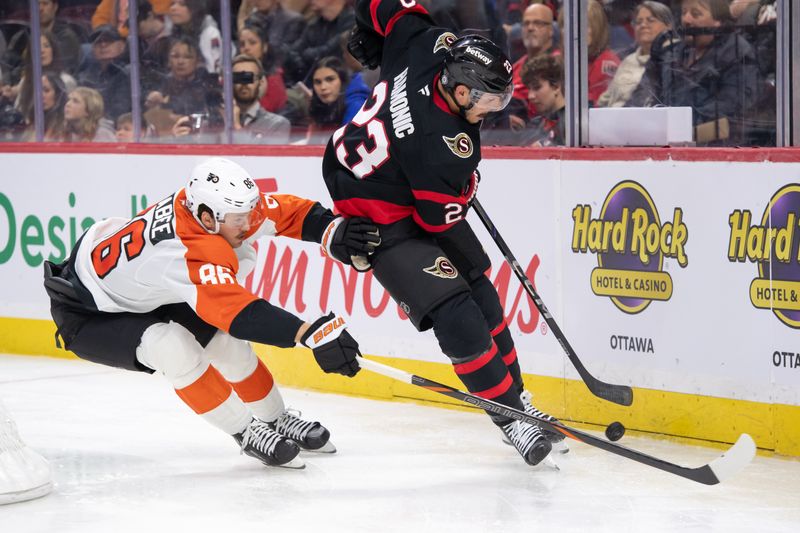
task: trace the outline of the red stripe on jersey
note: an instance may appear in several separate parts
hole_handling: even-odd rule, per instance
[[[505,320],[503,320],[499,325],[492,330],[491,329],[490,335],[493,337],[497,336],[500,333],[507,327]]]
[[[374,30],[380,35],[385,37],[385,34],[380,25],[378,18],[378,8],[382,0],[371,0],[370,7],[370,12],[372,20]]]
[[[385,31],[385,35],[388,36],[390,33],[395,23],[403,16],[414,12],[423,14],[427,15],[428,13],[426,9],[417,3],[416,5],[411,8],[405,9],[393,15],[387,24]]]
[[[453,226],[457,221],[447,224],[435,225],[429,224],[422,219],[418,212],[414,211],[413,214],[413,219],[421,228],[430,233],[437,233],[445,231]]]
[[[493,342],[489,350],[475,359],[464,363],[454,364],[454,369],[456,373],[460,375],[467,374],[474,372],[485,366],[490,361],[493,359],[497,352],[496,344]]]
[[[269,394],[273,387],[274,381],[273,377],[263,362],[259,359],[257,362],[257,366],[253,373],[240,382],[232,383],[233,388],[239,397],[243,402],[254,402],[263,399]]]
[[[498,397],[506,393],[510,388],[513,383],[513,380],[510,373],[506,373],[505,377],[499,385],[486,390],[473,393],[481,398],[488,399],[493,399]]]
[[[513,348],[512,349],[509,353],[502,357],[503,362],[508,366],[512,364],[516,361],[517,357],[516,350],[517,349]]]
[[[344,200],[335,200],[334,205],[337,211],[349,217],[366,217],[379,224],[390,224],[396,222],[413,214],[414,210],[412,206],[404,206],[381,200],[360,198],[352,198]]]
[[[424,190],[412,189],[413,196],[418,200],[423,200],[430,201],[435,203],[444,204],[456,202],[461,204],[465,203],[463,198],[459,196],[455,196],[443,193]]]

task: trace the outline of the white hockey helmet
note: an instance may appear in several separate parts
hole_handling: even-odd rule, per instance
[[[218,157],[212,157],[196,165],[185,188],[186,198],[185,205],[200,223],[201,205],[212,211],[215,222],[215,229],[210,233],[218,233],[220,224],[232,220],[238,220],[240,224],[246,219],[252,227],[261,220],[254,220],[252,211],[258,204],[261,197],[259,189],[249,172],[233,161]],[[233,218],[227,215],[240,215]]]

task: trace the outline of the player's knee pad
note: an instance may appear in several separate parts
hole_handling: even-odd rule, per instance
[[[494,329],[504,321],[503,309],[496,290],[486,275],[482,275],[470,282],[470,287],[473,298],[480,308],[490,329]]]
[[[460,293],[447,300],[435,309],[430,315],[433,321],[433,328],[441,349],[451,360],[454,364],[458,364],[469,361],[486,352],[491,346],[492,341],[486,321],[479,307],[471,297],[469,293]]]
[[[140,344],[136,351],[136,356],[140,363],[161,373],[169,380],[176,389],[181,389],[196,381],[208,367],[208,361],[204,359],[202,348],[193,335],[186,328],[175,322],[155,324],[147,328],[142,336]]]
[[[257,367],[258,359],[249,342],[232,336],[222,331],[218,331],[203,351],[206,358],[210,359],[227,381],[232,382],[242,381],[253,373]]]

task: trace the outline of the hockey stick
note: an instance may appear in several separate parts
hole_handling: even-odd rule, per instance
[[[709,463],[697,468],[691,468],[680,466],[621,445],[566,426],[558,422],[551,422],[512,408],[401,370],[358,356],[359,365],[364,369],[456,399],[482,409],[528,423],[534,423],[544,428],[561,433],[566,437],[655,468],[705,485],[715,485],[737,473],[750,463],[756,452],[755,443],[748,434],[742,433],[736,443],[722,455]]]
[[[475,211],[499,249],[532,300],[584,382],[592,393],[596,396],[611,402],[626,406],[631,406],[633,399],[633,392],[629,386],[606,383],[595,378],[585,367],[569,343],[523,270],[476,197],[472,204]]]

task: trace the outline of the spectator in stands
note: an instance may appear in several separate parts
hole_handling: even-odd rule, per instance
[[[588,55],[588,101],[590,107],[594,106],[600,96],[608,87],[615,74],[620,61],[618,56],[608,48],[609,38],[609,27],[608,20],[603,7],[599,0],[589,0],[588,7],[587,41]],[[559,15],[558,24],[563,36],[563,9]]]
[[[619,57],[608,48],[609,38],[609,27],[607,18],[602,5],[598,0],[589,0],[588,12],[587,42],[589,63],[588,68],[588,96],[589,106],[594,106],[598,98],[608,87],[615,74],[620,62]]]
[[[64,107],[66,100],[67,91],[60,76],[54,70],[42,75],[42,100],[44,115],[44,141],[59,141],[63,137],[64,117]],[[28,126],[23,140],[27,142],[35,141],[34,111],[31,104],[26,114],[26,122]]]
[[[42,76],[42,106],[44,113],[44,142],[60,141],[64,134],[64,105],[67,100],[67,90],[60,76],[54,72],[49,72]],[[36,129],[34,125],[33,105],[25,118],[28,125],[23,141],[36,141]]]
[[[283,107],[287,101],[286,89],[284,84],[283,69],[278,58],[277,48],[271,44],[264,26],[258,18],[248,18],[239,32],[239,53],[250,56],[258,60],[267,74],[265,80],[266,88],[260,103],[265,110],[275,113]]]
[[[337,57],[330,56],[321,59],[315,64],[312,70],[313,91],[309,106],[309,114],[311,121],[306,139],[309,144],[317,144],[326,142],[328,137],[338,128],[352,119],[369,96],[371,92],[362,80],[353,86],[351,77],[342,60]]]
[[[116,138],[108,120],[104,118],[104,106],[103,99],[99,92],[87,87],[78,87],[68,93],[67,101],[64,106],[64,121],[63,142],[114,142]]]
[[[115,126],[116,126],[115,132],[116,142],[125,143],[133,142],[134,136],[133,118],[131,113],[126,113],[121,115],[117,118]]]
[[[650,58],[650,51],[653,40],[664,31],[672,29],[673,19],[671,10],[664,4],[650,0],[646,0],[639,5],[634,13],[633,25],[635,29],[636,50],[624,58],[607,90],[600,96],[597,102],[597,107],[623,107],[639,83],[644,73],[645,67]]]
[[[92,55],[91,59],[85,62],[78,74],[78,85],[95,89],[102,95],[104,101],[106,114],[113,122],[120,114],[131,111],[131,90],[126,39],[125,41],[114,26],[104,25],[94,30],[90,36]]]
[[[523,68],[522,78],[528,89],[528,98],[532,100],[538,110],[539,114],[530,121],[524,130],[518,133],[518,144],[524,146],[560,146],[565,144],[564,120],[565,98],[563,89],[564,83],[563,67],[560,58],[547,55],[542,55],[528,60]]]
[[[651,57],[641,81],[628,102],[628,106],[657,105],[692,107],[696,142],[705,145],[740,144],[750,142],[748,128],[745,119],[752,110],[750,106],[754,99],[758,77],[754,50],[748,41],[734,31],[727,0],[681,0],[681,20],[684,36],[682,40],[673,32],[663,32],[652,44]]]
[[[609,48],[620,57],[625,57],[634,51],[638,45],[635,42],[635,29],[630,22],[635,18],[635,11],[642,0],[604,0],[603,3],[608,20],[609,26]]]
[[[18,141],[22,135],[26,127],[24,115],[16,108],[13,99],[6,95],[10,84],[4,79],[0,79],[0,142],[5,141]]]
[[[522,41],[527,53],[514,63],[512,80],[514,87],[513,98],[517,99],[512,106],[521,106],[527,109],[527,119],[533,118],[536,114],[536,108],[528,97],[528,88],[521,78],[521,72],[526,62],[531,59],[543,55],[559,55],[560,51],[553,46],[553,24],[554,20],[552,10],[544,4],[531,4],[524,11],[522,17]],[[512,127],[524,127],[526,119],[511,113]]]
[[[187,35],[197,40],[200,52],[201,52],[205,69],[209,72],[219,73],[221,66],[221,52],[222,40],[220,31],[216,22],[208,12],[206,0],[171,0],[169,11],[169,17],[173,25],[173,35]]]
[[[49,32],[44,32],[40,37],[42,73],[48,73],[52,72],[61,78],[62,84],[68,91],[78,86],[75,79],[63,69],[58,49],[53,46],[53,35]],[[33,66],[30,56],[30,49],[26,49],[23,54],[25,66],[23,76],[18,85],[10,89],[10,93],[16,100],[16,106],[26,116],[32,113],[33,103]]]
[[[262,66],[258,60],[248,55],[239,55],[233,61],[232,67],[234,87],[234,143],[285,144],[289,141],[290,125],[289,120],[279,115],[267,111],[260,105],[259,100],[265,91],[267,82]]]
[[[298,40],[306,25],[305,19],[297,12],[285,8],[279,0],[242,0],[237,19],[237,27],[240,31],[248,20],[258,22],[263,28],[265,33],[273,43],[292,43]]]
[[[54,45],[59,51],[64,63],[63,68],[72,75],[76,70],[80,56],[80,49],[81,41],[77,33],[67,22],[57,19],[58,5],[57,0],[38,0],[41,32],[50,32],[54,37]],[[6,53],[5,63],[11,71],[10,81],[17,83],[21,77],[24,66],[22,57],[24,50],[28,47],[29,35],[28,27],[17,32],[9,41]]]
[[[167,69],[170,39],[172,28],[171,20],[164,15],[155,12],[149,0],[138,0],[138,9],[137,13],[138,21],[140,73],[142,90],[145,94],[161,85],[167,74]]]
[[[341,34],[350,31],[355,23],[353,8],[349,6],[347,0],[312,0],[311,4],[316,15],[304,30],[299,39],[291,43],[285,43],[284,54],[284,75],[289,85],[299,81],[307,81],[311,74],[311,68],[316,60],[329,56],[341,57],[341,51],[339,41]]]
[[[91,19],[91,25],[94,30],[103,25],[113,25],[123,37],[128,37],[128,24],[129,0],[100,0]],[[164,15],[168,12],[171,0],[146,0],[148,4],[155,13],[159,15]],[[139,4],[137,9],[141,9],[141,4]]]
[[[159,89],[148,94],[145,105],[148,109],[162,108],[170,111],[178,117],[183,117],[179,120],[194,133],[199,133],[200,128],[206,131],[222,126],[223,121],[221,111],[222,100],[219,81],[217,76],[206,71],[205,67],[200,64],[200,54],[197,42],[184,34],[172,39],[169,51],[169,73]],[[190,126],[189,121],[192,115],[197,115]],[[158,131],[163,131],[164,127],[157,127]]]

